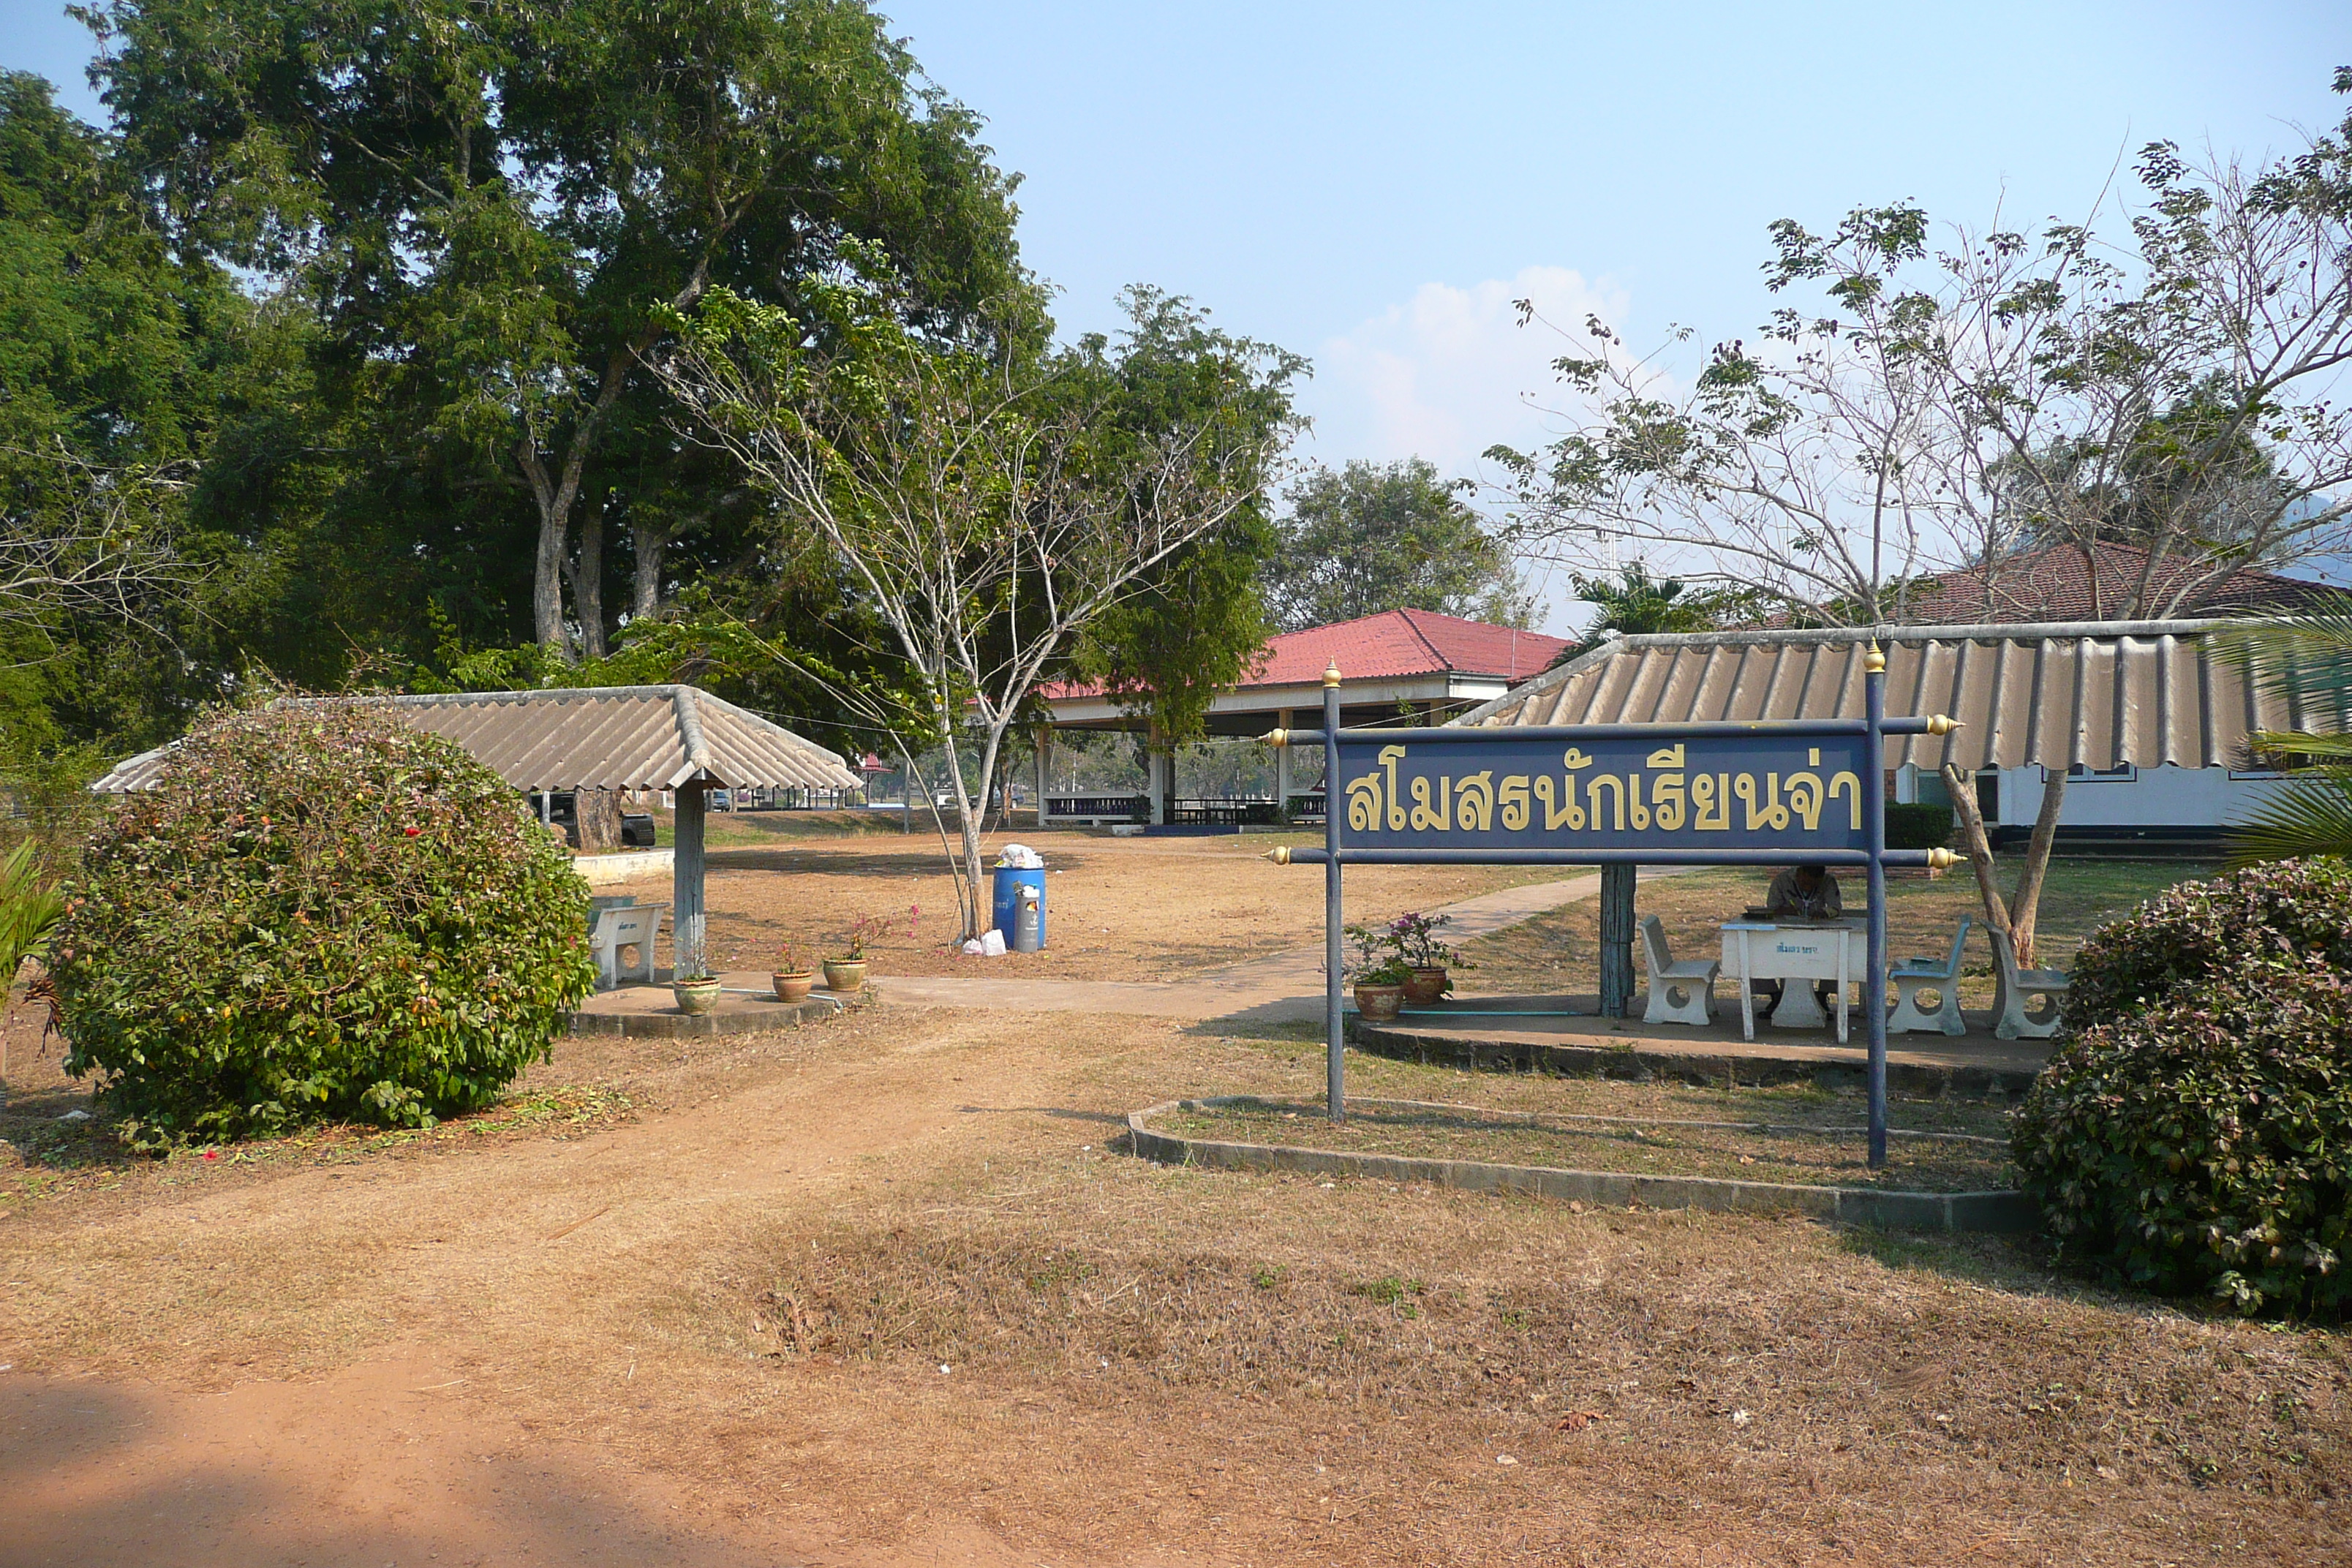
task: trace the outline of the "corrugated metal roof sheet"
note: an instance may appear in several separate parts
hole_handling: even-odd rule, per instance
[[[382,702],[415,728],[454,740],[511,784],[525,790],[671,788],[698,775],[727,787],[860,788],[862,782],[839,755],[758,716],[689,686],[652,686],[296,700]],[[152,786],[170,759],[169,747],[126,760],[91,786],[104,793],[126,793]]]
[[[1232,689],[1318,685],[1325,668],[1336,661],[1349,682],[1447,674],[1523,679],[1542,670],[1568,644],[1566,638],[1416,609],[1401,609],[1274,637],[1260,651],[1257,665]],[[1053,683],[1039,687],[1039,694],[1049,701],[1098,695],[1100,687],[1083,683]]]
[[[1885,701],[1889,716],[1947,714],[1963,724],[1949,736],[1889,738],[1886,763],[1938,767],[1948,760],[1965,769],[2037,765],[2226,767],[2240,762],[2250,731],[2299,727],[2300,716],[2277,699],[2257,696],[2240,668],[2217,653],[2212,634],[2247,626],[2244,620],[1881,627],[1874,635],[1888,661]],[[1869,630],[1843,629],[1633,636],[1618,638],[1459,718],[1456,724],[1488,725],[1861,718]]]

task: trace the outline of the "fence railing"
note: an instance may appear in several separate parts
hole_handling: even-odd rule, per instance
[[[1095,795],[1047,795],[1047,816],[1062,817],[1101,817],[1120,816],[1148,821],[1151,808],[1149,796],[1095,793]]]

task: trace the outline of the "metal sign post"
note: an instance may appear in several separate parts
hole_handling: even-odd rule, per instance
[[[1868,884],[1864,1009],[1868,1018],[1871,1167],[1885,1163],[1885,867],[1945,868],[1958,862],[1948,849],[1889,850],[1885,844],[1885,735],[1948,733],[1958,725],[1946,717],[1887,719],[1884,712],[1885,658],[1874,646],[1865,663],[1865,715],[1862,720],[1411,729],[1342,729],[1339,668],[1325,671],[1322,733],[1273,731],[1271,744],[1323,743],[1327,753],[1325,846],[1320,849],[1276,849],[1271,859],[1327,867],[1327,1110],[1333,1121],[1344,1121],[1341,868],[1346,864],[1832,866],[1864,868]]]

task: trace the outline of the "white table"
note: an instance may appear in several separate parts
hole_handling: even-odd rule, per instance
[[[1859,975],[1864,955],[1857,946],[1865,937],[1859,921],[1739,921],[1723,922],[1723,969],[1739,982],[1744,1039],[1755,1039],[1753,980],[1772,979],[1782,981],[1782,997],[1771,1012],[1771,1022],[1777,1027],[1819,1029],[1830,1023],[1809,984],[1796,983],[1827,980],[1837,985],[1837,1038],[1843,1045],[1848,1038],[1848,984]]]

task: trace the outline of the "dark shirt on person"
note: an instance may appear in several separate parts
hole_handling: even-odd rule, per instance
[[[1842,915],[1842,900],[1836,879],[1824,871],[1809,889],[1801,884],[1803,868],[1790,868],[1778,874],[1770,885],[1766,906],[1770,915],[1809,919],[1835,919]]]

